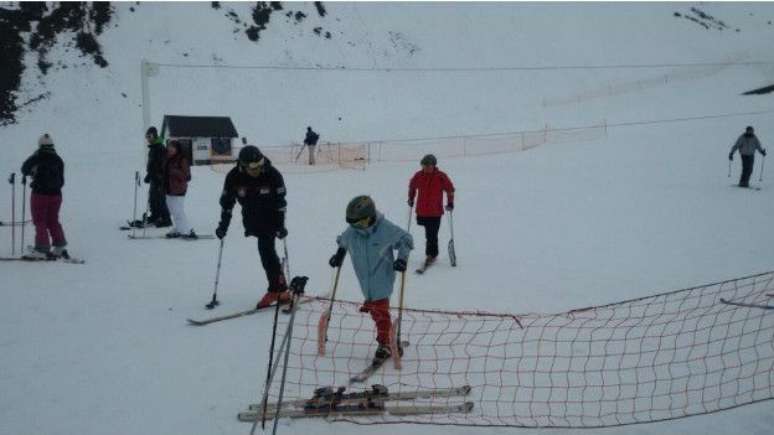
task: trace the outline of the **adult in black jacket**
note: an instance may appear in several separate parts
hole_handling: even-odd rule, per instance
[[[288,233],[285,227],[286,189],[282,175],[255,146],[247,145],[240,152],[237,166],[230,171],[226,177],[220,203],[222,209],[220,222],[215,232],[218,238],[222,239],[226,234],[231,220],[233,208],[237,200],[241,206],[245,237],[254,236],[258,238],[258,249],[268,282],[268,291],[259,302],[257,308],[263,308],[275,302],[284,303],[290,300],[285,277],[275,249],[275,238],[283,239]]]
[[[47,132],[38,141],[39,149],[34,153],[23,163],[21,171],[24,176],[30,176],[34,179],[31,184],[32,192],[30,200],[30,208],[33,222],[36,231],[34,251],[26,255],[36,258],[44,258],[50,256],[66,256],[65,247],[67,243],[62,227],[59,221],[59,212],[62,201],[61,190],[64,184],[64,162],[55,151],[53,140]],[[54,249],[50,252],[52,244]]]
[[[304,141],[304,145],[308,147],[309,155],[309,165],[315,165],[315,146],[317,145],[319,138],[319,134],[312,130],[311,126],[308,126]]]
[[[145,138],[148,144],[148,157],[144,182],[149,185],[148,202],[149,200],[150,215],[147,220],[146,224],[158,227],[166,227],[171,226],[171,221],[169,212],[166,203],[166,197],[164,181],[165,179],[164,170],[165,166],[166,152],[163,141],[158,135],[157,129],[152,126],[147,130]]]

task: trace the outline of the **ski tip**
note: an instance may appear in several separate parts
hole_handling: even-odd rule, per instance
[[[201,326],[205,324],[204,323],[200,321],[192,319],[188,318],[190,319],[186,319],[189,325],[197,326]]]

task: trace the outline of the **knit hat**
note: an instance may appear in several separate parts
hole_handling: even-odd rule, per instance
[[[39,147],[42,148],[52,148],[54,147],[54,143],[51,137],[48,133],[45,133],[39,138],[38,143]]]

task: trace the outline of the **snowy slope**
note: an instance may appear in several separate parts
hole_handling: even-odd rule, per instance
[[[441,4],[326,3],[327,17],[317,16],[311,3],[291,4],[309,16],[304,26],[282,19],[271,22],[257,44],[230,32],[226,8],[248,15],[249,3],[227,4],[218,12],[206,4],[142,4],[132,13],[126,3],[115,4],[117,25],[102,36],[109,69],[89,65],[51,73],[45,79],[51,98],[20,114],[18,124],[0,129],[0,174],[16,171],[42,132],[51,132],[68,167],[62,218],[73,253],[88,259],[87,265],[0,264],[4,302],[0,308],[0,434],[95,434],[246,433],[249,427],[237,422],[233,415],[262,392],[271,320],[267,314],[195,330],[185,325],[185,317],[203,317],[215,274],[217,242],[129,241],[114,228],[131,214],[133,172],[142,168],[139,60],[174,63],[212,63],[214,56],[226,64],[253,65],[383,67],[477,67],[770,61],[774,8],[769,4],[708,4],[700,7],[742,30],[709,31],[671,14],[689,10],[690,4]],[[771,114],[609,128],[604,140],[548,145],[522,153],[440,161],[458,187],[454,229],[460,267],[451,270],[444,259],[424,277],[409,277],[408,306],[512,312],[555,312],[772,270],[774,255],[774,187],[764,173],[758,192],[730,188],[739,172],[738,158],[728,179],[726,153],[745,125],[752,124],[769,150],[774,133]],[[609,124],[773,109],[770,96],[742,97],[741,92],[772,83],[772,69],[765,66],[731,66],[686,74],[681,68],[464,72],[275,72],[243,70],[218,73],[163,69],[151,82],[153,120],[158,123],[164,113],[232,115],[239,131],[260,145],[297,143],[309,123],[327,140],[392,139],[539,129],[546,126]],[[383,163],[364,170],[303,174],[287,169],[289,248],[292,272],[310,276],[309,292],[326,292],[332,274],[326,262],[343,227],[343,208],[352,196],[369,192],[387,217],[404,226],[406,222],[405,189],[416,163]],[[240,221],[235,218],[226,241],[220,285],[221,314],[251,306],[266,287],[253,239],[242,238]],[[768,433],[773,422],[768,402],[718,414],[605,432],[616,433]],[[195,168],[185,207],[199,233],[212,233],[219,213],[217,201],[224,176],[207,168]],[[361,433],[362,427],[298,421],[281,427],[281,433]],[[341,281],[344,299],[360,298],[353,273],[347,267]],[[469,433],[471,429],[401,426],[404,433]],[[9,229],[0,229],[3,255],[10,252]],[[330,41],[312,34],[317,23],[334,34]],[[25,93],[39,91],[35,77],[25,75]],[[420,246],[411,261],[418,264],[423,234],[412,231]],[[51,58],[74,56],[60,47],[50,53]],[[395,428],[375,426],[373,433],[390,433]],[[448,226],[443,225],[441,244],[446,245]],[[655,77],[673,77],[657,87]],[[9,220],[5,206],[0,220]]]

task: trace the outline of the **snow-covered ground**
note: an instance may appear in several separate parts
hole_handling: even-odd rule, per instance
[[[42,132],[51,133],[67,166],[62,218],[72,254],[88,259],[85,265],[0,263],[3,300],[0,310],[0,434],[172,434],[246,433],[250,427],[235,420],[236,412],[259,397],[266,364],[272,316],[259,315],[204,328],[188,328],[184,318],[209,315],[203,308],[212,293],[218,241],[129,240],[115,228],[132,214],[133,174],[143,166],[139,71],[140,59],[173,63],[211,63],[214,54],[226,64],[257,65],[383,67],[478,67],[771,61],[773,4],[707,3],[700,7],[741,32],[708,30],[672,14],[688,11],[692,4],[441,4],[325,3],[329,16],[318,17],[311,2],[285,5],[308,13],[308,26],[276,19],[256,43],[230,33],[229,22],[206,3],[142,4],[132,13],[124,2],[116,5],[118,26],[102,36],[109,69],[89,65],[51,73],[45,79],[53,95],[19,116],[18,124],[0,129],[0,174],[16,172]],[[766,174],[759,183],[760,157],[753,178],[762,191],[733,189],[739,173],[738,158],[728,179],[727,150],[746,125],[753,125],[765,148],[773,149],[772,112],[756,115],[608,128],[606,137],[592,142],[549,144],[521,153],[442,160],[440,166],[456,183],[455,239],[460,267],[448,268],[445,257],[427,276],[409,276],[407,303],[410,307],[511,312],[554,312],[610,302],[771,270],[774,263],[774,185]],[[298,143],[307,125],[314,125],[326,141],[411,138],[540,129],[544,127],[619,123],[772,110],[772,96],[743,97],[740,93],[773,82],[772,66],[743,66],[697,69],[694,76],[683,68],[461,72],[275,72],[240,70],[220,73],[163,69],[151,82],[153,123],[166,114],[232,115],[239,132],[260,145]],[[369,193],[389,219],[405,226],[407,182],[419,163],[379,163],[362,170],[302,174],[287,167],[289,248],[292,273],[310,276],[309,293],[327,292],[331,271],[327,264],[337,234],[344,229],[344,206],[356,194]],[[254,240],[242,238],[240,218],[235,218],[225,243],[218,314],[253,306],[266,287]],[[715,414],[643,426],[604,430],[608,433],[770,433],[774,420],[769,402]],[[203,166],[194,169],[185,207],[198,233],[212,233],[219,215],[218,198],[224,175]],[[361,433],[363,427],[312,422],[282,423],[281,433]],[[403,433],[469,433],[472,429],[405,425]],[[350,266],[342,276],[342,298],[356,300],[360,295]],[[330,40],[314,36],[311,29],[316,21],[334,34]],[[2,255],[10,254],[10,229],[0,229]],[[423,234],[412,228],[419,247],[410,260],[420,262]],[[25,78],[25,93],[38,87],[31,72]],[[387,426],[366,429],[382,435],[396,430]],[[74,56],[60,48],[49,53],[52,58]],[[224,4],[247,14],[249,3]],[[443,223],[441,247],[448,241],[448,226]],[[2,206],[0,220],[10,220],[8,206]]]

